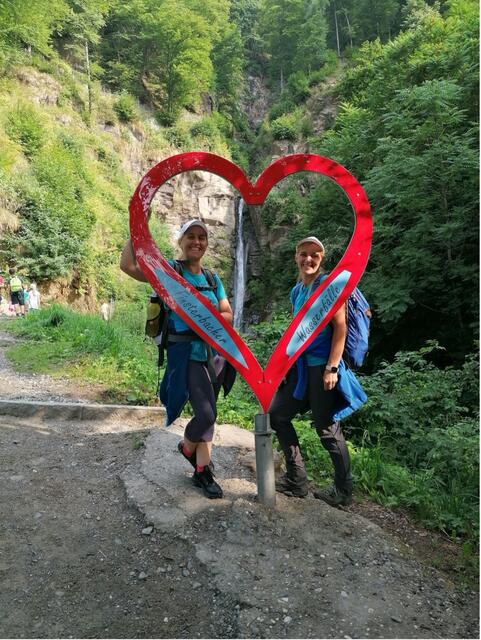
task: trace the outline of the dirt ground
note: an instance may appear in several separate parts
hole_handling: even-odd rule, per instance
[[[297,500],[279,496],[275,510],[264,509],[255,499],[255,481],[251,468],[253,435],[227,426],[218,428],[216,454],[217,476],[226,493],[224,500],[208,501],[190,483],[188,465],[175,450],[183,424],[168,430],[147,420],[47,421],[0,415],[0,636],[8,638],[478,638],[478,594],[470,588],[461,588],[416,556],[417,535],[446,556],[442,541],[371,503],[358,503],[349,511],[335,510],[312,498]],[[11,337],[0,334],[0,398],[92,401],[95,390],[71,382],[13,372],[3,352]],[[408,529],[407,545],[385,530]]]

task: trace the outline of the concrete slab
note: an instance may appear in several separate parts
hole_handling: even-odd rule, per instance
[[[108,418],[135,419],[155,419],[162,425],[165,421],[165,409],[161,407],[109,404],[79,403],[63,403],[17,400],[2,400],[0,402],[0,415],[5,415],[24,418],[34,418],[44,420],[87,420],[91,421],[104,420]]]
[[[223,510],[240,498],[253,500],[257,493],[254,471],[255,451],[254,436],[252,432],[230,425],[217,426],[214,439],[213,458],[216,475],[224,491],[224,499],[209,500],[205,498],[201,490],[194,487],[191,480],[193,469],[190,465],[178,452],[177,446],[183,435],[185,420],[180,419],[170,427],[157,429],[150,434],[145,443],[145,452],[140,465],[128,468],[122,476],[129,501],[145,514],[146,520],[160,529],[167,530],[175,528],[204,511]]]

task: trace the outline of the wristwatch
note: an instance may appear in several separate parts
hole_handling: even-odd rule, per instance
[[[327,372],[334,373],[338,373],[338,366],[326,365],[325,370]]]

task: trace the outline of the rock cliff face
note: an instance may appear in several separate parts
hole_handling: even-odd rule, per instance
[[[161,187],[157,193],[154,203],[154,209],[161,221],[165,223],[168,229],[172,245],[176,246],[178,230],[183,223],[193,218],[199,218],[206,224],[209,230],[209,245],[210,263],[225,275],[230,274],[235,247],[235,192],[232,186],[222,178],[204,171],[195,171],[182,174],[175,177]]]
[[[242,111],[246,116],[251,128],[255,130],[262,122],[266,116],[270,105],[270,93],[263,79],[250,75],[246,79],[246,86],[240,100],[240,106]]]

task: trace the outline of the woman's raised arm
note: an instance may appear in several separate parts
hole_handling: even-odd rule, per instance
[[[130,237],[124,246],[121,254],[120,265],[120,269],[125,273],[131,277],[139,281],[144,282],[148,281],[144,274],[137,263],[133,249],[132,243]]]

